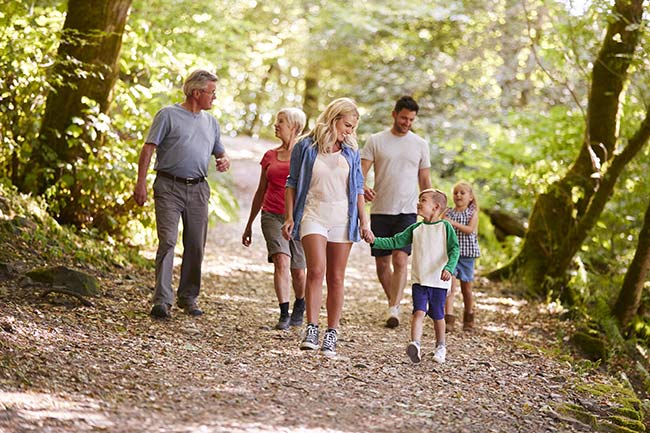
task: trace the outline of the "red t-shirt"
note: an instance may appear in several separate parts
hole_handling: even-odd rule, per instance
[[[267,181],[267,188],[263,199],[262,210],[272,213],[279,214],[284,214],[285,210],[285,204],[284,197],[286,181],[289,174],[290,160],[282,161],[278,160],[276,149],[271,149],[265,153],[260,163],[263,169],[266,169]]]

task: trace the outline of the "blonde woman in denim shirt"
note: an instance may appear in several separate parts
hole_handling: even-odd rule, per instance
[[[292,151],[289,176],[287,180],[285,194],[285,222],[282,228],[284,238],[301,239],[307,263],[306,306],[308,323],[305,336],[300,346],[302,350],[314,350],[319,348],[318,318],[322,302],[322,283],[325,278],[327,285],[327,327],[321,347],[323,354],[331,356],[336,354],[337,334],[343,304],[345,271],[352,243],[371,238],[370,223],[364,209],[364,184],[355,132],[358,124],[359,114],[355,103],[349,98],[340,98],[331,102],[317,120],[314,130],[300,139]]]

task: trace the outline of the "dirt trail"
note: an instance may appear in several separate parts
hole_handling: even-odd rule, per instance
[[[147,316],[153,275],[108,274],[104,280],[104,296],[94,310],[69,301],[52,304],[34,297],[10,298],[0,309],[0,320],[12,330],[0,334],[4,348],[10,348],[15,360],[0,377],[0,432],[296,432],[558,432],[590,431],[586,425],[558,414],[562,404],[590,399],[576,390],[583,379],[566,364],[546,357],[540,349],[553,341],[554,332],[527,304],[498,295],[489,285],[479,285],[477,292],[479,330],[473,333],[453,332],[448,337],[448,362],[439,366],[430,357],[434,337],[431,322],[425,326],[423,362],[413,365],[403,352],[408,338],[408,319],[394,331],[383,327],[385,303],[366,244],[356,244],[350,259],[338,357],[332,359],[298,350],[302,330],[273,331],[277,308],[272,286],[272,267],[267,263],[263,239],[256,220],[253,245],[249,248],[241,246],[241,234],[258,178],[261,153],[270,146],[252,140],[227,141],[238,196],[242,203],[242,220],[210,229],[201,302],[207,314],[195,320],[174,310],[171,321],[153,321]]]

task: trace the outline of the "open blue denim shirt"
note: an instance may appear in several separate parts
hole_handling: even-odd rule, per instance
[[[290,170],[285,187],[296,189],[293,212],[294,224],[292,235],[294,239],[300,239],[300,225],[303,215],[307,195],[311,181],[314,162],[318,154],[318,148],[313,143],[313,137],[309,136],[297,142],[292,151],[290,161]],[[364,182],[358,150],[353,149],[343,144],[342,149],[342,154],[350,166],[348,182],[348,209],[349,227],[348,238],[352,241],[356,242],[360,241],[359,224],[359,218],[357,204],[358,195],[363,195],[363,188]]]

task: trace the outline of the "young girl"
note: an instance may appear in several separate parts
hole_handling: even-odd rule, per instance
[[[454,306],[454,297],[458,290],[458,281],[460,281],[460,288],[462,293],[464,306],[463,330],[471,330],[474,326],[474,310],[472,290],[472,282],[474,278],[474,260],[481,255],[477,238],[479,207],[470,184],[461,180],[453,188],[453,200],[456,207],[447,209],[445,217],[455,229],[460,247],[460,255],[452,283],[452,288],[446,301],[446,309],[445,320],[448,331],[452,331],[455,323]]]

